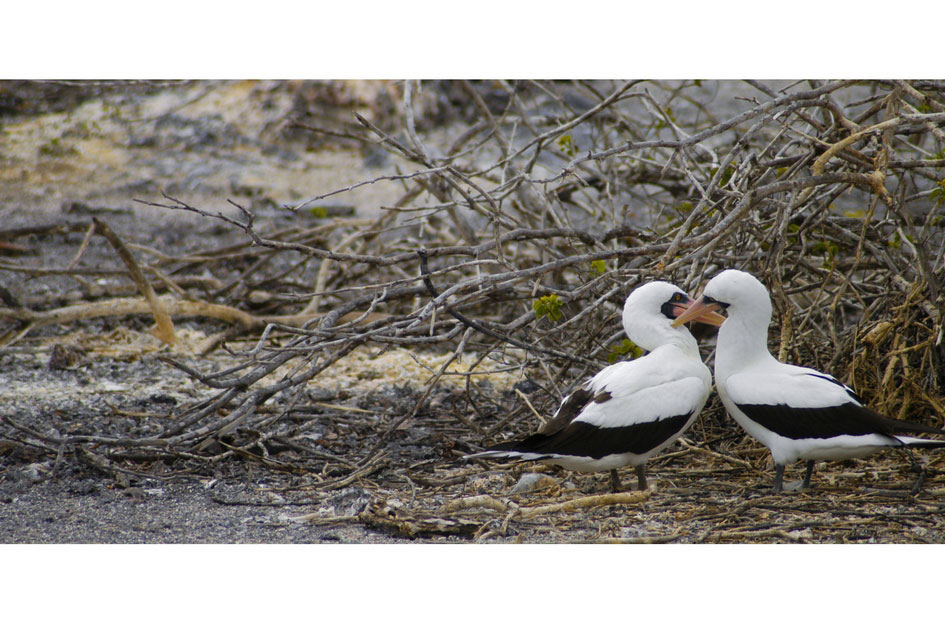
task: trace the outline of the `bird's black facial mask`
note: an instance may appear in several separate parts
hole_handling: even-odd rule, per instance
[[[661,310],[662,314],[671,320],[675,320],[680,314],[684,312],[693,301],[684,293],[676,291],[670,299],[662,305]]]
[[[703,295],[702,300],[704,304],[708,305],[713,304],[718,305],[720,311],[724,311],[725,309],[729,308],[730,304],[712,298],[708,296]]]
[[[684,324],[696,323],[719,327],[724,323],[725,317],[716,311],[723,307],[723,303],[710,302],[705,296],[696,302],[683,294],[675,294],[674,299],[681,295],[685,300],[671,300],[663,305],[662,313],[668,317],[674,316],[672,326],[677,327]]]

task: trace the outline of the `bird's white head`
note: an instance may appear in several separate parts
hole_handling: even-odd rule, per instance
[[[740,270],[728,269],[716,275],[704,288],[701,300],[705,303],[713,303],[718,304],[720,308],[727,310],[729,316],[743,313],[752,315],[754,319],[763,320],[765,327],[770,321],[772,310],[770,296],[765,286],[751,274]]]
[[[672,326],[674,319],[688,308],[694,301],[682,289],[670,283],[661,281],[653,281],[634,289],[625,302],[623,313],[623,324],[628,337],[637,345],[649,351],[667,343],[675,342],[694,349],[697,343],[686,328],[676,328]],[[718,326],[720,317],[716,314],[712,313],[694,319]]]
[[[772,308],[770,297],[764,285],[750,274],[739,270],[729,269],[720,273],[707,283],[700,298],[675,319],[672,326],[678,326],[710,312],[726,311],[727,318],[719,333],[715,361],[716,380],[754,361],[773,360],[767,348],[767,328],[771,320]]]
[[[675,319],[672,326],[679,326],[687,322],[703,317],[708,313],[726,312],[729,321],[736,321],[743,325],[764,330],[770,321],[772,312],[770,297],[764,285],[748,272],[730,269],[720,273],[707,283],[700,298]]]

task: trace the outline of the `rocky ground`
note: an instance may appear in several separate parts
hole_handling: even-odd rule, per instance
[[[480,446],[475,432],[461,423],[463,379],[447,380],[404,422],[445,354],[434,351],[353,353],[313,385],[300,439],[310,450],[273,462],[275,453],[205,454],[191,466],[161,461],[141,462],[123,472],[79,451],[69,454],[44,445],[35,435],[142,437],[160,432],[179,410],[206,397],[210,390],[161,359],[174,358],[207,373],[228,367],[236,360],[222,348],[203,355],[192,350],[220,328],[212,323],[185,320],[177,324],[182,346],[169,351],[148,333],[150,317],[99,318],[35,330],[0,349],[0,543],[357,543],[424,541],[447,542],[945,542],[943,456],[878,455],[866,461],[818,465],[813,491],[772,496],[766,451],[728,426],[708,422],[650,464],[651,491],[608,494],[607,475],[579,475],[541,466],[469,464],[458,457]],[[227,198],[252,208],[275,228],[297,218],[282,207],[370,179],[397,165],[393,158],[337,142],[318,143],[290,124],[301,110],[318,102],[324,121],[340,120],[352,107],[372,108],[377,116],[391,115],[385,83],[325,86],[286,82],[190,82],[66,88],[58,84],[0,84],[0,246],[0,285],[26,306],[65,303],[76,282],[62,275],[29,275],[26,268],[67,267],[83,243],[83,231],[68,227],[97,217],[131,240],[177,256],[239,242],[241,234],[205,217],[139,204],[178,195],[207,210],[233,213]],[[518,374],[495,370],[476,385],[487,393],[497,418],[530,384]],[[353,189],[338,211],[369,217],[398,193],[394,181]],[[45,224],[63,229],[19,238],[14,230]],[[90,248],[88,256],[108,266],[117,263]],[[340,467],[320,477],[314,472],[331,463]],[[924,484],[919,493],[909,491],[921,474]],[[720,417],[716,400],[705,415]]]

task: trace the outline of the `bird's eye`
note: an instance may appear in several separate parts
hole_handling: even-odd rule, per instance
[[[727,309],[730,305],[730,304],[710,297],[703,294],[702,300],[706,304],[716,304],[723,309]]]
[[[672,300],[676,302],[679,302],[684,300],[684,298],[682,294],[678,292],[673,295]]]

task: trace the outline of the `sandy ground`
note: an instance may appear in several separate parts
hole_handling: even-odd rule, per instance
[[[146,206],[133,200],[161,201],[163,193],[181,196],[210,211],[235,212],[225,198],[260,209],[260,215],[283,216],[278,205],[304,202],[310,196],[346,187],[378,174],[357,151],[338,146],[330,150],[307,150],[304,141],[287,141],[286,125],[302,87],[289,82],[175,83],[164,89],[105,90],[74,102],[50,84],[26,86],[5,99],[31,111],[3,119],[4,141],[0,153],[0,229],[52,223],[67,224],[97,216],[131,240],[152,243],[171,253],[223,244],[234,235],[195,215]],[[176,542],[235,543],[399,540],[359,528],[323,528],[289,520],[320,500],[275,507],[231,504],[226,491],[239,482],[195,475],[157,481],[112,479],[69,459],[58,463],[37,452],[25,453],[12,444],[0,441],[0,543],[109,543]],[[144,410],[171,411],[175,405],[198,399],[206,390],[155,358],[161,344],[142,329],[97,319],[85,325],[43,330],[30,341],[5,348],[0,355],[0,414],[26,426],[68,430],[68,421],[119,434],[127,428],[113,410],[130,404]],[[75,253],[78,242],[42,239],[32,241],[33,251],[26,264],[47,265],[65,264]],[[68,284],[57,278],[36,277],[24,285],[14,272],[1,272],[0,281],[26,300],[54,294]],[[343,202],[368,215],[393,194],[389,181],[348,191]],[[67,370],[49,369],[50,350],[56,343],[83,347],[83,361]],[[379,83],[339,87],[342,101],[369,106]],[[249,471],[251,493],[277,482]],[[178,331],[198,341],[208,333],[185,324]],[[181,355],[198,367],[215,363]],[[340,109],[327,106],[326,116],[339,115]],[[35,106],[44,97],[51,99],[48,107]]]

